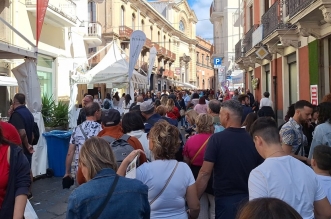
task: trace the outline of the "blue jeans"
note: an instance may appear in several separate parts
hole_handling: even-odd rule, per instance
[[[219,197],[215,197],[215,211],[216,215],[215,219],[235,219],[237,213],[241,206],[242,207],[248,200],[248,194],[238,194],[236,195]]]
[[[186,121],[185,116],[182,116],[180,120],[181,124],[181,126],[184,126],[184,122],[186,125]]]

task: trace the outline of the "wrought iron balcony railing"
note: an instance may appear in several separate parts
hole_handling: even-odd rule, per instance
[[[257,24],[253,26],[245,35],[245,39],[243,40],[245,52],[248,52],[252,47],[252,35],[254,31],[258,28],[258,25]]]
[[[241,59],[242,53],[242,47],[241,40],[239,40],[237,44],[235,46],[235,61],[239,59],[240,57]]]
[[[302,10],[309,6],[312,3],[316,1],[317,0],[285,0],[287,15],[290,15],[288,16],[292,17]]]

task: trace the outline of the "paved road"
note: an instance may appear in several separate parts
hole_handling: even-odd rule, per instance
[[[33,197],[30,201],[36,212],[39,218],[40,219],[66,219],[67,200],[71,192],[74,188],[72,186],[70,190],[66,189],[62,189],[62,177],[54,177],[50,178],[40,179],[34,182],[32,189]]]
[[[36,180],[33,184],[32,189],[33,197],[30,201],[36,212],[39,218],[40,219],[62,219],[66,218],[67,201],[70,194],[75,187],[73,185],[70,190],[66,189],[62,189],[62,177],[55,177],[51,178],[45,178]],[[181,129],[181,133],[185,142],[186,141],[184,135],[185,131]]]

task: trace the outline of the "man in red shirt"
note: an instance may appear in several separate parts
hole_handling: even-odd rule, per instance
[[[21,138],[16,128],[11,124],[6,122],[0,121],[0,126],[2,129],[3,134],[5,139],[15,144],[16,145],[20,146],[22,145]]]

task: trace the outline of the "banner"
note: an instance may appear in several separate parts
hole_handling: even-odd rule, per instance
[[[141,52],[142,48],[145,43],[146,39],[146,37],[145,33],[139,30],[132,32],[132,34],[130,40],[130,46],[129,65],[129,72],[128,70],[129,78],[129,82],[131,78],[133,73],[134,67],[138,59]]]
[[[44,21],[44,19],[48,5],[49,0],[37,0],[37,5],[36,28],[36,45],[38,48],[38,43],[39,41],[42,28]]]
[[[154,65],[156,56],[157,55],[157,51],[155,47],[154,46],[150,49],[149,60],[148,76],[148,84],[150,87],[150,79],[152,71],[152,69]]]

